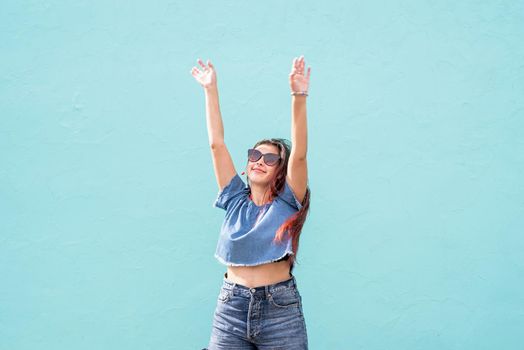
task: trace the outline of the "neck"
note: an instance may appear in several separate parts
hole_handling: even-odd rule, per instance
[[[250,197],[254,204],[258,206],[260,206],[267,203],[269,200],[270,191],[269,186],[264,186],[264,187],[254,184],[249,185],[251,189],[251,193]]]

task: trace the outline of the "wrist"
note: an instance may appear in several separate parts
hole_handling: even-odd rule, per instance
[[[211,93],[217,93],[218,91],[217,87],[215,86],[211,86],[209,87],[205,87],[204,90],[206,94]]]
[[[308,92],[306,91],[291,91],[291,95],[295,97],[299,96],[302,97],[306,97],[308,96]]]

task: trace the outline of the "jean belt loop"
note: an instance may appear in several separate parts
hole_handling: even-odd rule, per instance
[[[267,284],[265,287],[265,298],[267,299],[269,296],[270,295],[269,291],[269,287]]]

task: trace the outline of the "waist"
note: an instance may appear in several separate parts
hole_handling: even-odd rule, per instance
[[[296,281],[295,276],[288,272],[288,276],[281,280],[270,283],[258,285],[248,285],[240,283],[235,282],[232,280],[230,275],[226,272],[223,279],[223,286],[222,288],[230,290],[234,289],[248,296],[250,292],[254,294],[260,294],[264,295],[269,292],[270,293],[278,291],[281,289],[296,288]]]
[[[227,271],[224,275],[224,280],[228,282],[234,283],[250,288],[254,288],[273,284],[290,279],[294,276],[291,273],[289,261],[281,261],[272,263],[253,266],[228,266]]]

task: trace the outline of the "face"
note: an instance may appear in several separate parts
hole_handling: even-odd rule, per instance
[[[269,184],[274,177],[276,172],[277,167],[279,163],[272,166],[268,166],[264,161],[264,156],[255,162],[248,160],[246,170],[250,183],[256,183],[261,185],[265,185]],[[255,148],[263,154],[270,153],[279,154],[279,150],[277,146],[269,144],[261,144]]]

